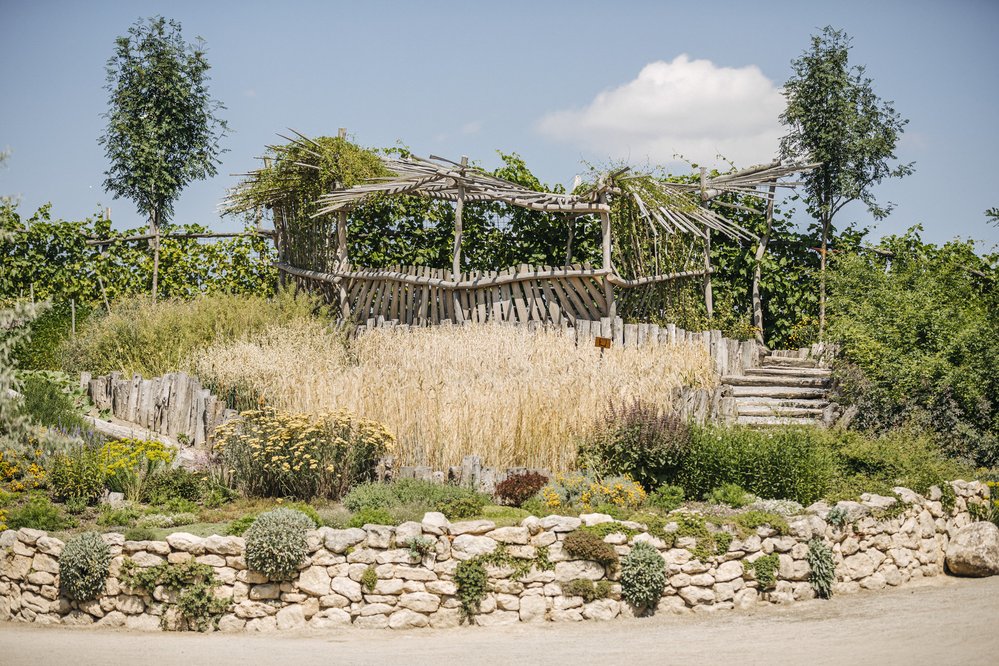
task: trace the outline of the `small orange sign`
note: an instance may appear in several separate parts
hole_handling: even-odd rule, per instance
[[[612,344],[612,339],[604,337],[595,337],[595,347],[605,349],[611,348]]]

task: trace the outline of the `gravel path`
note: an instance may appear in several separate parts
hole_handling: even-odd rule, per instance
[[[341,664],[391,664],[449,666],[453,664],[624,664],[722,664],[744,666],[750,664],[922,664],[967,666],[999,663],[999,577],[978,580],[941,577],[919,586],[798,603],[787,607],[765,607],[750,611],[727,611],[715,615],[663,616],[610,622],[408,631],[346,629],[338,632],[258,635],[235,634],[143,633],[87,628],[41,627],[8,623],[0,624],[0,664],[6,666],[34,665],[145,664],[172,666],[275,664],[294,666]]]

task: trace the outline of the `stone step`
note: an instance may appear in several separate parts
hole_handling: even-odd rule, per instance
[[[823,368],[812,368],[769,366],[771,367],[750,368],[745,370],[745,374],[751,376],[779,376],[802,377],[831,377],[831,370]]]
[[[769,386],[733,386],[731,388],[733,397],[785,398],[794,399],[823,399],[827,396],[828,390],[818,387]]]
[[[817,362],[813,359],[803,358],[783,357],[767,356],[763,358],[763,367],[787,367],[810,368],[814,368],[818,367]]]
[[[827,377],[761,376],[734,375],[722,377],[722,383],[732,386],[780,386],[810,388],[823,388],[829,385],[830,381]]]
[[[751,396],[733,398],[739,407],[743,406],[764,407],[771,409],[786,407],[791,408],[814,409],[822,410],[830,404],[830,401],[823,399],[796,399],[774,398]]]
[[[737,417],[736,423],[743,425],[766,426],[771,426],[792,425],[814,427],[818,426],[820,422],[814,418],[794,417],[752,416],[743,416],[741,415]]]
[[[821,418],[824,410],[820,408],[759,405],[747,405],[739,404],[737,407],[737,412],[739,416],[782,417],[798,417]]]

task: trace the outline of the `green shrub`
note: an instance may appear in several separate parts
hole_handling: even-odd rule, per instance
[[[646,488],[651,488],[663,480],[673,478],[680,463],[684,458],[690,443],[690,429],[682,418],[653,404],[637,400],[626,406],[611,405],[606,412],[601,423],[579,448],[579,463],[599,476],[627,476],[639,482]]]
[[[732,427],[698,427],[693,430],[691,447],[678,472],[677,483],[683,487],[688,496],[701,497],[724,484],[735,484],[762,498],[791,499],[807,506],[824,495],[837,471],[829,434],[816,428],[775,427],[764,430],[736,426]]]
[[[216,430],[216,449],[220,452],[222,469],[229,470],[236,486],[249,496],[257,497],[340,498],[354,486],[374,479],[377,462],[394,443],[394,438],[381,424],[340,411],[317,415],[289,413],[269,407],[242,412],[239,418],[228,422]]]
[[[226,534],[233,536],[243,536],[248,528],[251,526],[256,519],[257,514],[247,514],[239,518],[230,522],[226,529]]]
[[[511,474],[511,475],[496,485],[495,495],[499,502],[505,505],[519,507],[526,501],[537,494],[549,480],[546,475],[532,471]]]
[[[606,580],[601,580],[595,583],[592,580],[581,578],[566,582],[561,583],[562,594],[567,597],[578,596],[583,598],[584,603],[588,603],[600,599],[604,599],[608,597],[611,589],[611,582]]]
[[[59,558],[59,582],[60,592],[71,599],[79,601],[87,601],[96,598],[104,588],[108,576],[111,557],[110,549],[98,533],[92,532],[85,532],[68,539]]]
[[[54,455],[49,462],[49,486],[54,497],[61,500],[78,499],[91,504],[105,491],[107,474],[100,450],[86,445],[76,445],[67,453]]]
[[[686,499],[683,487],[667,484],[663,484],[658,487],[648,494],[646,501],[648,505],[652,507],[668,513],[680,507]]]
[[[361,581],[362,586],[368,593],[372,593],[376,588],[378,581],[377,571],[374,565],[369,565],[362,574]]]
[[[755,498],[741,487],[736,484],[730,483],[726,483],[714,489],[705,496],[705,500],[712,503],[725,505],[735,508],[741,508],[746,506],[752,502]]]
[[[777,574],[779,567],[779,556],[776,552],[769,555],[762,556],[751,562],[747,560],[743,560],[743,566],[745,571],[753,573],[759,585],[760,590],[768,590],[775,587]]]
[[[821,538],[815,537],[809,541],[809,547],[807,558],[810,567],[809,580],[817,596],[821,598],[828,598],[832,596],[832,587],[835,580],[835,567],[832,550]]]
[[[126,529],[123,537],[129,541],[152,541],[156,540],[156,534],[151,526],[137,526]]]
[[[393,525],[397,523],[385,509],[379,508],[363,508],[351,516],[348,522],[347,527],[362,527],[366,524],[385,525]]]
[[[39,373],[19,373],[23,381],[21,392],[23,396],[23,402],[20,411],[31,419],[36,424],[69,432],[88,429],[88,424],[82,419],[81,409],[70,393],[65,376],[61,378],[55,373]]]
[[[206,484],[205,474],[193,472],[186,469],[178,467],[161,470],[151,476],[146,480],[141,499],[144,503],[161,506],[176,500],[181,500],[193,503],[200,501]]]
[[[750,510],[725,519],[737,525],[745,530],[754,530],[759,527],[764,526],[768,526],[781,535],[786,535],[790,533],[790,528],[785,518],[779,514],[755,510]]]
[[[244,535],[246,542],[246,562],[250,569],[263,573],[276,580],[291,578],[297,571],[299,565],[307,554],[307,545],[306,532],[316,527],[313,520],[301,512],[290,509],[280,508],[259,515]]]
[[[997,265],[995,255],[976,251],[973,241],[953,241],[941,246],[923,243],[916,227],[901,236],[887,236],[880,241],[888,256],[871,253],[838,256],[829,278],[828,322],[827,339],[839,344],[844,362],[836,368],[836,399],[843,404],[857,405],[857,427],[881,432],[910,423],[931,432],[949,454],[987,467],[999,463],[999,330],[999,292],[996,288]]]
[[[72,308],[68,301],[54,303],[43,311],[32,323],[30,340],[22,340],[14,347],[13,356],[19,370],[30,370],[53,371],[61,369],[61,347],[70,338],[72,331]],[[91,311],[90,307],[77,301],[76,306],[76,322],[78,330],[82,328]]]
[[[844,507],[836,506],[828,510],[825,520],[831,525],[839,527],[843,526],[847,522],[848,512]]]
[[[601,538],[589,531],[575,530],[567,535],[563,542],[563,550],[572,557],[593,561],[610,568],[615,567],[619,560],[617,552],[611,544],[607,543]]]
[[[655,547],[646,542],[638,542],[633,545],[631,551],[624,559],[621,565],[620,579],[623,597],[633,606],[641,612],[653,611],[658,604],[666,585],[666,563]]]
[[[175,594],[176,607],[189,626],[199,631],[206,631],[213,626],[217,627],[219,619],[228,609],[231,602],[216,594],[217,580],[213,568],[209,565],[190,560],[180,563],[166,563],[143,568],[138,567],[132,559],[126,559],[122,567],[121,578],[128,587],[145,590],[150,596],[159,586]],[[161,624],[166,617],[165,613],[161,618]]]
[[[427,537],[419,536],[415,536],[406,541],[405,545],[409,551],[410,558],[415,561],[421,561],[427,555],[433,551],[436,545],[436,540]]]
[[[66,342],[61,366],[71,374],[86,371],[101,375],[117,370],[128,376],[139,374],[145,377],[153,377],[178,370],[197,351],[206,348],[217,340],[233,340],[295,319],[311,317],[316,302],[306,295],[296,297],[290,292],[282,292],[272,299],[259,296],[222,294],[202,295],[190,300],[161,299],[155,302],[141,297],[117,302],[111,315],[94,314],[74,339]]]
[[[461,606],[462,621],[472,622],[475,615],[480,612],[481,603],[488,591],[488,575],[484,564],[476,558],[460,561],[455,570],[454,579],[458,592],[457,596]]]
[[[292,502],[284,505],[286,508],[297,511],[305,515],[311,520],[313,524],[309,529],[314,529],[323,525],[322,519],[316,509],[310,504],[303,502]]]
[[[356,512],[366,509],[382,509],[386,510],[402,506],[420,507],[425,511],[438,511],[445,514],[450,520],[458,520],[476,515],[480,512],[487,502],[487,497],[468,488],[412,479],[403,479],[389,483],[369,483],[360,485],[352,489],[343,499],[344,506],[351,511]]]
[[[73,522],[65,517],[58,506],[54,505],[46,496],[33,496],[24,504],[9,511],[7,521],[8,527],[12,529],[29,528],[48,531],[57,531],[71,526]]]

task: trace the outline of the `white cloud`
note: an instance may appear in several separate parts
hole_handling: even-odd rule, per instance
[[[461,135],[469,135],[476,134],[480,132],[482,128],[482,122],[477,120],[468,122],[461,126],[460,131]]]
[[[781,131],[778,119],[786,104],[779,89],[754,65],[738,68],[720,67],[708,60],[691,60],[683,53],[670,62],[658,61],[646,64],[635,79],[615,88],[601,92],[585,108],[556,111],[544,116],[537,124],[538,131],[549,138],[575,144],[599,156],[636,162],[647,160],[657,165],[675,161],[678,155],[703,165],[720,165],[719,154],[741,166],[768,161],[775,156]]]

